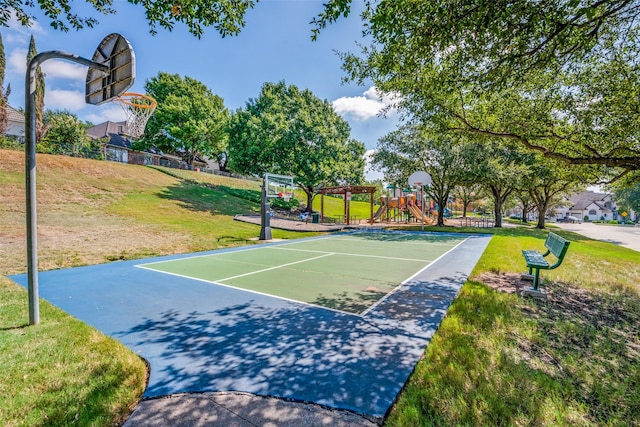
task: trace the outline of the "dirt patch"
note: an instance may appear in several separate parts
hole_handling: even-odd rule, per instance
[[[557,349],[572,347],[573,351],[586,354],[592,353],[593,347],[605,340],[609,340],[609,346],[616,346],[626,353],[626,357],[640,361],[640,346],[637,338],[640,334],[640,296],[635,290],[622,288],[612,288],[605,291],[580,288],[561,282],[547,282],[540,288],[547,292],[547,301],[535,301],[530,298],[521,298],[519,306],[527,316],[538,321],[549,341],[550,348]],[[474,279],[498,291],[517,295],[524,287],[531,286],[531,282],[521,279],[520,274],[512,273],[499,273],[485,272]],[[572,333],[566,333],[566,324],[571,324],[574,329]]]
[[[500,273],[484,272],[474,279],[498,291],[512,294],[517,293],[519,294],[524,288],[532,286],[531,281],[522,280],[520,274],[512,273]]]

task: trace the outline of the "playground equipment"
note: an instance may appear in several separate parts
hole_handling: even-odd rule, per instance
[[[388,208],[387,205],[388,205],[387,196],[384,196],[384,195],[380,197],[380,202],[381,204],[378,209],[373,216],[372,220],[376,221],[380,220],[382,216],[386,213]]]
[[[409,212],[410,210],[411,215],[419,221],[421,221],[423,225],[426,224],[431,225],[435,223],[434,218],[429,217],[415,202],[415,194],[413,198],[413,202],[408,205]]]
[[[423,195],[423,190],[424,186],[429,187],[432,182],[431,176],[425,171],[416,171],[409,176],[408,182],[409,186],[414,187],[418,187],[420,190],[420,215],[416,216],[417,212],[414,213],[414,216],[421,219],[422,223],[422,230],[424,230],[425,218],[425,201]]]

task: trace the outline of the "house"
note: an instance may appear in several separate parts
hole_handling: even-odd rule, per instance
[[[8,127],[5,133],[6,136],[12,136],[17,138],[21,141],[24,141],[25,133],[25,115],[7,104],[6,108],[7,110]]]
[[[90,138],[95,139],[105,138],[107,141],[102,148],[105,160],[114,161],[124,163],[143,165],[160,165],[161,154],[153,150],[146,150],[143,152],[137,151],[132,149],[132,142],[128,134],[128,130],[126,122],[115,122],[107,121],[87,129],[87,133]]]
[[[558,209],[559,218],[570,216],[574,216],[582,220],[586,220],[590,221],[597,220],[610,220],[617,219],[616,205],[612,198],[611,194],[603,193],[599,193],[591,191],[584,192],[575,194],[569,197],[569,203],[570,207],[567,209]]]

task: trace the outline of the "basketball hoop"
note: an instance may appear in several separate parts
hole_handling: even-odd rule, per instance
[[[156,100],[149,96],[131,92],[127,92],[112,100],[114,102],[119,103],[123,109],[126,115],[128,131],[129,135],[134,138],[138,138],[143,135],[147,122],[155,110],[157,106]]]
[[[285,202],[289,202],[293,197],[293,193],[289,192],[284,192],[286,193],[280,193],[283,195],[279,196],[279,197],[283,199]]]

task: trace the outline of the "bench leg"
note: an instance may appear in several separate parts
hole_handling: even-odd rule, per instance
[[[535,271],[533,283],[533,288],[534,290],[538,290],[539,280],[539,275],[540,269],[535,269]]]

